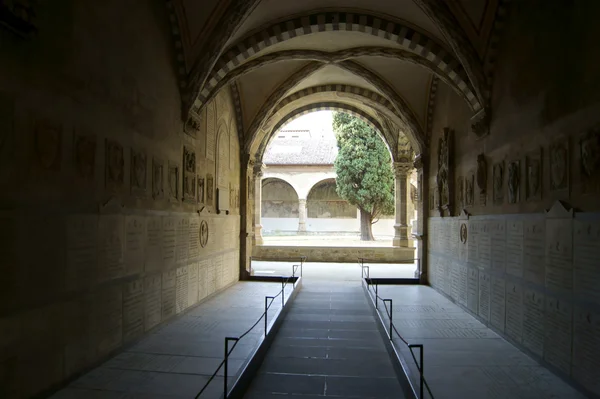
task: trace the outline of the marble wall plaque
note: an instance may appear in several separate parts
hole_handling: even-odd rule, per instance
[[[506,273],[513,276],[519,277],[523,276],[524,241],[524,226],[522,221],[514,220],[508,220],[506,227],[506,256],[505,260],[506,264]]]
[[[468,249],[467,260],[470,267],[478,267],[478,258],[479,232],[480,222],[476,221],[470,220],[468,224],[468,236],[467,245]]]
[[[176,269],[176,313],[178,314],[185,310],[188,306],[188,288],[189,284],[188,273],[188,266],[183,266]]]
[[[170,268],[175,264],[176,258],[176,246],[177,230],[176,217],[162,217],[162,245],[163,263],[165,268]]]
[[[144,327],[145,331],[148,331],[161,322],[161,301],[162,273],[158,273],[153,275],[145,277],[144,282]]]
[[[574,249],[574,257],[573,261],[574,267],[574,294],[586,300],[600,304],[600,269],[597,264],[600,258],[600,220],[596,221],[585,221],[576,219],[574,222],[574,237],[573,241]]]
[[[545,220],[530,220],[524,221],[524,248],[523,271],[523,276],[525,280],[541,285],[545,284],[545,248],[544,244],[545,238]]]
[[[573,243],[572,241],[573,223],[572,219],[559,219],[549,218],[546,222],[546,264],[545,277],[546,287],[554,291],[571,292],[573,288],[573,264],[572,260],[573,252],[572,247]]]
[[[162,321],[166,320],[174,315],[175,315],[176,289],[176,279],[177,277],[175,268],[173,269],[162,273],[162,278],[161,307]]]
[[[600,315],[582,308],[575,308],[573,333],[574,334],[573,345],[572,376],[580,383],[595,394],[600,394]]]
[[[158,217],[148,217],[146,220],[146,238],[145,251],[146,255],[145,264],[145,272],[151,272],[160,270],[163,264],[163,260],[162,245],[163,241],[162,232],[162,218],[157,216]]]
[[[177,255],[177,263],[187,263],[188,258],[189,242],[188,233],[189,235],[189,219],[187,216],[177,217]]]
[[[93,181],[95,177],[96,156],[97,144],[96,136],[92,134],[86,134],[76,131],[74,134],[74,142],[73,157],[76,175],[81,181]]]
[[[506,220],[502,219],[503,220],[497,220],[490,222],[491,248],[491,268],[493,272],[501,273],[505,273],[506,267],[505,268],[506,250]]]
[[[544,327],[545,317],[544,310],[545,306],[544,294],[541,293],[534,290],[526,289],[523,299],[523,346],[530,350],[532,352],[541,357],[543,356],[544,348]]]
[[[195,262],[188,265],[188,307],[195,305],[198,301],[198,264],[199,263]]]
[[[141,278],[126,283],[124,284],[123,295],[123,340],[128,341],[141,335],[144,331],[144,282]]]
[[[506,283],[505,279],[497,277],[492,277],[491,282],[491,312],[490,321],[491,325],[503,333],[505,330],[506,302]]]
[[[208,295],[207,286],[208,273],[209,263],[206,259],[199,262],[198,279],[198,300],[200,301],[204,299]]]
[[[449,252],[452,259],[459,259],[459,246],[463,244],[460,241],[460,224],[458,220],[453,220],[449,222],[450,232],[449,230],[450,240],[450,250]]]
[[[544,360],[563,371],[566,375],[570,374],[571,368],[572,342],[572,331],[573,309],[571,304],[551,297],[546,297],[545,318]]]
[[[189,221],[189,230],[187,235],[188,239],[188,256],[191,261],[195,260],[199,257],[200,239],[199,235],[200,233],[200,218],[192,216]]]
[[[144,196],[146,194],[147,186],[147,156],[145,150],[136,150],[132,148],[130,154],[130,186],[132,194]]]
[[[468,288],[468,266],[461,265],[459,269],[460,280],[459,281],[459,290],[458,303],[466,307],[467,306]]]
[[[470,311],[476,314],[478,313],[479,287],[479,270],[469,268],[468,273],[468,279],[467,306]]]
[[[523,290],[521,286],[515,283],[507,282],[506,287],[506,324],[505,329],[507,336],[520,343],[522,342],[523,330]]]
[[[206,279],[207,287],[207,295],[211,295],[212,294],[216,291],[217,287],[216,286],[216,278],[215,265],[214,258],[208,260],[207,275]]]
[[[527,201],[537,201],[541,200],[542,194],[542,182],[543,178],[542,167],[543,162],[541,149],[531,152],[526,155],[525,166],[525,192]]]
[[[122,319],[123,315],[122,302],[122,294],[121,287],[113,285],[102,290],[96,293],[93,299],[92,320],[92,330],[94,334],[96,345],[98,355],[105,355],[120,346],[122,342]]]
[[[145,253],[144,252],[144,246],[146,227],[145,218],[141,216],[127,216],[125,219],[125,234],[126,238],[125,247],[125,275],[129,275],[141,272],[144,268]]]
[[[481,318],[487,322],[490,318],[490,312],[491,290],[491,284],[490,277],[487,273],[479,272],[479,306],[478,313]]]
[[[451,270],[451,286],[450,295],[455,301],[459,302],[460,280],[460,269],[461,265],[457,262],[453,262]]]
[[[122,277],[124,273],[124,246],[125,242],[123,221],[123,217],[119,215],[101,215],[99,218],[99,236],[98,253],[99,257],[98,261],[99,277],[100,281],[104,281],[117,278]]]
[[[68,217],[66,222],[67,234],[67,256],[66,287],[69,291],[87,287],[94,283],[96,278],[97,266],[98,224],[98,217],[95,215],[74,215]]]
[[[478,236],[478,267],[482,270],[488,270],[491,265],[491,228],[492,222],[486,221],[481,221],[479,227]]]
[[[217,255],[214,259],[215,281],[215,285],[217,289],[220,289],[224,287],[224,279],[223,260],[223,256],[221,255]]]

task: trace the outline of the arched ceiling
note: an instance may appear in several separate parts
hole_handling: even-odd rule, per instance
[[[401,136],[408,138],[417,154],[428,148],[427,125],[431,110],[430,91],[432,79],[450,86],[468,105],[475,116],[485,113],[488,92],[483,72],[483,58],[499,0],[309,0],[295,1],[267,0],[167,0],[172,16],[182,78],[183,114],[185,118],[200,111],[220,90],[233,85],[236,96],[238,119],[245,129],[241,134],[250,157],[256,156],[272,133],[269,129],[289,117],[311,109],[314,104],[345,108],[381,127],[390,148],[397,148]]]

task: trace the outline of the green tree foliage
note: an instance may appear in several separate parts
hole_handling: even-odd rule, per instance
[[[335,112],[333,118],[333,128],[336,136],[338,148],[338,154],[334,164],[337,176],[336,183],[336,189],[339,196],[359,208],[361,215],[361,240],[373,240],[372,225],[378,221],[379,216],[393,214],[394,210],[394,180],[391,162],[390,154],[384,143],[375,130],[361,119],[342,112]]]

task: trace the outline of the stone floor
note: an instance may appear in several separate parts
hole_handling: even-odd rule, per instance
[[[303,268],[303,279],[314,280],[359,281],[361,272],[356,263],[333,263],[305,262]],[[417,265],[415,264],[369,264],[370,277],[391,278],[413,278]],[[252,261],[252,267],[256,276],[270,276],[291,275],[292,266],[299,263],[297,262]]]
[[[263,312],[265,295],[276,295],[281,289],[281,283],[239,282],[165,325],[72,383],[66,388],[53,395],[51,399],[143,399],[164,399],[193,398],[205,384],[223,359],[224,336],[239,336],[257,320]],[[229,364],[229,375],[234,375],[248,359],[263,337],[265,325],[261,322],[238,344],[232,353]],[[200,398],[215,399],[223,394],[223,371],[221,370]],[[270,322],[281,309],[281,300],[275,300],[269,313]],[[289,285],[285,297],[290,296],[291,290]]]
[[[424,344],[425,350],[425,375],[435,399],[489,398],[494,399],[581,399],[586,398],[551,372],[502,338],[438,292],[428,286],[379,286],[379,297],[393,299],[393,321],[400,333],[409,343]],[[408,348],[396,337],[393,344],[402,351],[404,359],[411,359]],[[416,368],[411,366],[412,372],[416,374]]]
[[[292,304],[278,333],[263,363],[244,398],[248,399],[303,398],[333,397],[338,399],[353,398],[381,398],[398,399],[404,396],[373,314],[358,280],[345,282],[335,281],[320,281],[307,277],[300,292]]]

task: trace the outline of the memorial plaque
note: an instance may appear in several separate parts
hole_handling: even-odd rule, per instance
[[[478,266],[480,270],[489,270],[491,263],[491,222],[487,221],[480,222],[478,237]]]
[[[515,283],[507,282],[506,287],[506,324],[505,329],[507,336],[520,343],[522,342],[523,330],[523,290],[521,286]]]
[[[507,220],[506,239],[506,273],[513,276],[519,277],[523,277],[524,237],[524,226],[522,221],[512,220]]]
[[[128,341],[143,334],[144,330],[144,283],[143,279],[137,279],[124,284],[123,301],[123,340]]]
[[[490,312],[491,290],[491,284],[490,277],[487,273],[479,272],[479,308],[478,313],[481,318],[487,322],[490,318]]]
[[[595,394],[600,394],[600,315],[582,308],[576,308],[574,318],[573,360],[572,361],[572,376],[585,387]]]
[[[199,263],[195,262],[188,265],[188,302],[187,300],[188,307],[195,305],[198,301],[198,264]]]
[[[467,306],[469,310],[475,314],[479,313],[478,312],[478,308],[479,292],[478,293],[479,285],[479,270],[469,268],[468,273],[468,285]]]
[[[479,237],[479,230],[480,222],[476,221],[470,220],[468,224],[468,238],[467,242],[468,250],[468,263],[470,267],[478,267],[478,261],[479,257],[478,253]]]
[[[222,255],[218,255],[212,260],[214,261],[215,277],[215,286],[217,289],[221,289],[224,287],[223,268],[223,259]]]
[[[164,267],[168,268],[172,267],[175,263],[176,257],[176,234],[177,230],[176,225],[176,217],[162,217],[162,247],[163,261]]]
[[[67,257],[66,286],[68,290],[75,290],[85,288],[93,284],[96,278],[97,266],[98,222],[98,217],[94,215],[75,215],[67,217]],[[5,256],[3,259],[8,260]]]
[[[144,253],[144,246],[146,226],[145,225],[145,218],[141,216],[127,216],[125,219],[126,228],[125,259],[125,275],[129,275],[139,273],[143,270],[145,254]]]
[[[467,307],[468,287],[468,266],[461,265],[459,269],[460,278],[459,283],[459,294],[458,301],[462,306]]]
[[[506,269],[505,265],[506,251],[506,220],[497,220],[490,222],[491,226],[491,268],[493,272],[504,274]]]
[[[185,310],[188,306],[188,288],[189,284],[188,277],[188,266],[183,266],[176,269],[176,313],[178,314]]]
[[[158,273],[144,278],[144,327],[145,331],[148,331],[161,322],[161,297],[162,273]]]
[[[216,280],[215,263],[214,258],[208,260],[207,277],[207,295],[209,295],[213,294],[216,290],[217,289],[216,284]]]
[[[177,217],[177,263],[181,264],[187,262],[188,258],[189,238],[188,239],[189,227],[189,219],[187,216]]]
[[[107,354],[120,346],[122,342],[122,319],[123,315],[122,302],[122,292],[120,286],[111,286],[95,294],[93,301],[92,320],[92,331],[94,332],[97,354],[101,356]]]
[[[460,271],[461,265],[457,262],[453,262],[451,270],[451,288],[450,295],[455,301],[459,302],[460,282]]]
[[[574,249],[574,257],[573,261],[574,267],[574,294],[587,301],[591,301],[600,304],[600,269],[597,264],[600,258],[600,220],[591,221],[577,220],[574,221],[574,237],[573,241]]]
[[[453,220],[449,222],[450,230],[450,255],[454,261],[459,258],[459,246],[462,245],[460,241],[460,224],[458,220]]]
[[[175,269],[173,269],[162,273],[162,284],[161,301],[162,321],[166,320],[174,315],[175,315],[176,289],[176,284],[177,274]]]
[[[151,272],[160,270],[163,264],[162,243],[163,243],[162,232],[162,221],[161,217],[148,217],[146,220],[146,240],[145,251],[146,255],[145,264],[145,272]]]
[[[545,284],[545,248],[544,244],[545,238],[545,220],[528,220],[524,222],[524,252],[523,275],[525,280],[541,285]]]
[[[208,277],[208,273],[209,263],[206,259],[199,262],[198,281],[199,285],[198,286],[198,297],[199,301],[200,301],[207,297],[208,293],[208,282],[207,284]]]
[[[503,333],[505,330],[506,302],[506,282],[504,278],[492,277],[491,282],[491,315],[490,319],[491,325]]]
[[[98,246],[99,254],[99,277],[100,281],[104,281],[122,277],[124,273],[124,246],[125,242],[124,237],[123,217],[118,215],[103,215],[99,217],[99,242]]]
[[[207,104],[207,119],[206,142],[206,158],[209,160],[214,161],[215,157],[216,137],[216,106],[214,102]]]
[[[570,375],[571,367],[572,343],[572,330],[573,310],[571,304],[554,298],[547,297],[546,302],[545,315],[546,319],[545,328],[544,355],[544,359],[549,363],[563,371],[566,375]]]
[[[560,292],[572,293],[573,285],[573,264],[572,259],[573,255],[572,244],[572,239],[573,225],[572,219],[555,219],[553,218],[546,221],[546,268],[545,272],[546,288]]]
[[[544,306],[545,302],[543,294],[534,290],[526,290],[525,293],[523,303],[523,346],[542,358],[544,349],[544,321],[545,323]]]
[[[200,241],[200,219],[197,217],[191,217],[189,221],[189,229],[187,237],[188,237],[188,253],[189,259],[193,261],[197,259],[199,255]]]

